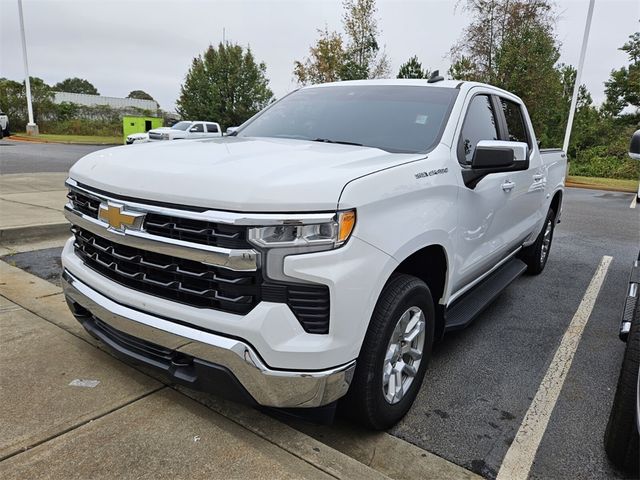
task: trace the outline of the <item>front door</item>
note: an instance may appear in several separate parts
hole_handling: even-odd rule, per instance
[[[517,234],[513,224],[515,204],[512,200],[514,189],[514,172],[502,172],[488,175],[481,179],[474,188],[467,187],[463,182],[460,174],[458,221],[456,236],[456,249],[458,253],[456,260],[456,272],[451,291],[456,292],[489,270],[510,253],[510,247],[516,240]],[[462,129],[458,138],[458,160],[462,169],[469,168],[477,143],[482,140],[501,140],[499,121],[496,109],[497,102],[489,93],[485,94],[481,93],[473,96],[468,105]]]

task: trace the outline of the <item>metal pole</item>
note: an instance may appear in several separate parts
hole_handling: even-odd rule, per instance
[[[585,27],[580,55],[573,92],[566,131],[563,144],[563,150],[567,152],[569,144],[575,112],[580,85],[581,77],[586,51],[594,8],[595,0],[590,0]]]
[[[21,37],[24,64],[26,93],[27,100],[28,114],[27,134],[32,135],[38,135],[38,128],[34,121],[32,104],[30,82],[28,67],[27,51],[26,46],[24,23],[22,4],[22,0],[18,0],[19,20],[20,21]]]

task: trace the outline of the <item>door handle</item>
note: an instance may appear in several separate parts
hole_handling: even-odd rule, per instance
[[[511,181],[505,181],[501,186],[504,192],[509,192],[515,187],[515,183]]]
[[[533,176],[533,180],[536,182],[538,182],[544,179],[544,175],[542,174],[534,174]]]

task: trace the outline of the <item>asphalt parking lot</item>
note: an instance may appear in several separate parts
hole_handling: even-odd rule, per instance
[[[388,433],[487,478],[496,478],[562,341],[604,256],[613,257],[588,319],[558,399],[551,405],[552,412],[536,453],[534,450],[529,479],[622,478],[609,466],[601,445],[625,345],[617,339],[617,329],[631,264],[640,247],[640,208],[630,208],[632,194],[576,189],[567,189],[561,225],[557,226],[549,263],[541,276],[519,278],[466,331],[450,334],[437,345],[421,391],[410,414]],[[16,254],[4,260],[54,283],[57,282],[59,248]],[[336,445],[362,433],[343,418],[330,427],[301,424],[297,426],[322,441]],[[55,168],[68,168],[75,161],[60,149]],[[2,157],[2,174],[13,160]],[[22,166],[30,171],[38,168],[37,161]],[[18,154],[28,156],[28,149]],[[81,156],[79,149],[72,154]]]
[[[0,141],[0,174],[47,172],[67,172],[73,163],[83,156],[91,152],[108,147],[109,146],[36,143],[12,140],[8,137]]]

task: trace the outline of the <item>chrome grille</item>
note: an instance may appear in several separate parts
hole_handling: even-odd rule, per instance
[[[97,199],[84,194],[75,190],[70,190],[67,195],[67,197],[73,206],[74,210],[79,212],[92,218],[98,218],[99,206],[101,202]]]
[[[144,228],[148,233],[162,237],[180,240],[194,243],[232,249],[249,249],[254,248],[247,242],[247,231],[246,227],[185,218],[150,212],[145,216]],[[100,200],[77,190],[70,190],[67,196],[75,210],[92,218],[98,218]]]
[[[243,249],[252,247],[247,241],[247,231],[246,227],[221,224],[179,217],[175,217],[154,213],[148,213],[144,223],[144,227],[147,232],[151,234],[174,239],[196,243],[226,248]]]
[[[247,314],[259,301],[259,284],[257,271],[237,272],[193,261],[152,252],[118,244],[75,226],[71,228],[75,236],[75,246],[76,252],[88,266],[114,281],[136,290],[196,307],[216,309],[232,313]]]

